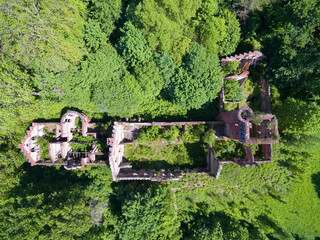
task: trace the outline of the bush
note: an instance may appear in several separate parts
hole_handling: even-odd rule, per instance
[[[240,63],[239,61],[230,61],[226,63],[227,64],[223,66],[223,69],[222,67],[225,76],[239,74],[240,70],[239,67]]]
[[[174,141],[174,140],[178,138],[179,134],[179,129],[175,126],[170,126],[169,128],[165,128],[158,126],[152,126],[150,127],[143,127],[138,134],[138,142],[141,143],[153,142],[158,141],[167,140],[169,143]]]
[[[48,160],[50,159],[49,152],[49,148],[48,144],[50,139],[47,137],[45,136],[41,138],[38,138],[37,143],[39,145],[40,149],[40,154],[41,160]]]
[[[93,136],[91,135],[85,136],[85,137],[81,135],[83,134],[78,133],[77,133],[73,135],[72,142],[83,143],[91,143],[93,140]]]
[[[213,145],[216,155],[217,158],[223,160],[230,160],[236,157],[241,158],[243,158],[245,154],[243,147],[243,144],[237,142],[233,140],[216,140]]]
[[[144,143],[156,141],[160,139],[160,137],[159,137],[161,133],[161,127],[157,126],[153,126],[149,127],[142,127],[139,132],[138,135],[138,142],[140,143]]]
[[[163,130],[165,131],[161,134],[163,138],[167,140],[169,143],[172,142],[178,138],[179,134],[179,130],[176,126],[172,126],[167,130]]]
[[[73,152],[89,152],[92,148],[91,144],[70,144],[70,148],[71,147]]]
[[[238,101],[236,102],[243,100],[243,89],[244,88],[240,87],[239,81],[235,79],[230,79],[232,80],[226,80],[224,86],[224,91],[225,99],[227,100],[234,101]]]
[[[187,127],[188,131],[183,133],[182,136],[182,140],[186,143],[193,143],[200,142],[201,138],[201,137],[204,133],[206,129],[206,126],[204,125],[190,125]]]
[[[215,131],[212,129],[210,129],[206,132],[205,132],[202,138],[203,142],[204,142],[210,145],[211,147],[214,144],[215,140]]]

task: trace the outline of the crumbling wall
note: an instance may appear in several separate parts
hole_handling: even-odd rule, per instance
[[[113,180],[116,181],[120,170],[120,167],[119,167],[122,162],[122,160],[124,152],[124,146],[120,144],[121,142],[124,138],[124,129],[123,125],[115,121],[114,126],[112,132],[112,140],[108,141],[110,142],[109,147],[109,162],[112,174]]]
[[[113,178],[114,181],[119,180],[141,180],[160,181],[164,181],[179,180],[183,175],[188,174],[192,172],[199,174],[206,174],[207,172],[203,170],[197,169],[188,170],[190,169],[179,170],[179,169],[173,171],[171,170],[165,170],[163,169],[158,171],[156,170],[147,171],[143,169],[138,170],[132,169],[132,165],[129,163],[123,163],[124,145],[129,144],[129,143],[124,142],[125,138],[125,127],[138,128],[142,126],[164,126],[181,125],[183,126],[204,124],[208,123],[213,124],[218,122],[210,122],[199,121],[195,122],[159,122],[143,123],[115,122],[112,133],[112,138],[106,139],[109,146],[109,162]],[[216,166],[215,172],[221,171],[221,167]],[[219,164],[218,162],[214,164]]]
[[[28,161],[33,167],[36,163],[36,162],[40,160],[40,149],[37,143],[37,139],[42,137],[45,135],[44,128],[49,125],[57,125],[60,123],[53,122],[49,122],[47,123],[32,123],[24,138],[24,139],[19,146],[20,150],[21,150],[28,160]]]
[[[37,165],[67,165],[64,163],[57,163],[58,156],[61,155],[62,159],[69,160],[68,153],[70,152],[71,148],[69,143],[72,139],[73,135],[70,128],[75,128],[75,118],[80,117],[82,124],[82,135],[85,136],[92,133],[88,133],[88,128],[96,123],[90,123],[90,119],[84,114],[73,111],[69,111],[62,116],[60,123],[55,122],[39,123],[33,123],[27,132],[24,139],[19,146],[19,147],[26,157],[32,166]],[[40,153],[40,148],[37,143],[37,139],[43,137],[45,134],[44,128],[47,126],[54,126],[55,130],[55,141],[48,144],[49,154],[51,161],[40,162],[41,158]],[[91,151],[89,156],[87,159],[83,159],[81,166],[89,163],[93,163],[95,158],[96,152]],[[96,137],[94,132],[93,134],[95,138]]]
[[[251,60],[250,63],[250,65],[255,64],[256,61],[264,59],[266,57],[261,53],[263,52],[257,51],[253,51],[255,52],[250,51],[249,53],[245,53],[237,55],[231,56],[229,56],[225,58],[221,58],[221,65],[223,66],[229,61],[246,61]]]
[[[215,153],[212,147],[209,147],[208,150],[208,156],[209,174],[213,176],[214,178],[218,179],[222,169],[222,164],[220,164],[220,163],[216,157]]]

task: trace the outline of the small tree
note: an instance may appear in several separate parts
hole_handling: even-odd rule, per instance
[[[217,97],[218,93],[221,89],[223,76],[218,57],[207,53],[205,48],[201,45],[195,43],[192,44],[188,53],[185,57],[183,66],[178,69],[172,79],[172,90],[170,93],[172,99],[178,104],[189,109],[199,109],[206,103],[211,101]]]
[[[130,67],[134,67],[138,64],[144,64],[151,60],[152,54],[152,52],[148,45],[146,40],[139,29],[135,28],[135,26],[130,22],[126,22],[122,30],[122,34],[120,38],[118,43],[117,48],[122,56],[126,61],[129,65]]]
[[[243,89],[244,88],[240,87],[239,81],[235,79],[230,79],[232,80],[226,80],[224,86],[224,91],[225,97],[227,100],[236,101],[241,101],[243,98]]]
[[[230,61],[226,63],[227,64],[223,66],[223,71],[225,76],[231,75],[238,74],[240,71],[239,67],[240,63],[239,61]]]
[[[203,136],[203,142],[204,142],[210,145],[211,147],[214,143],[215,141],[215,131],[213,129],[209,129]]]
[[[281,131],[285,134],[293,134],[297,136],[306,135],[310,135],[315,134],[320,132],[320,107],[317,103],[313,102],[307,102],[291,98],[287,98],[283,103],[278,105],[275,109],[277,117],[279,118],[279,127]]]

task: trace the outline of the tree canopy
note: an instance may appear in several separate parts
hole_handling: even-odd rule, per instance
[[[79,63],[87,52],[83,38],[83,31],[85,23],[84,17],[85,5],[82,1],[74,0],[69,0],[62,3],[49,0],[37,2],[27,0],[22,3],[16,1],[6,2],[1,5],[0,18],[0,30],[2,33],[0,37],[2,48],[2,52],[7,56],[13,56],[15,60],[30,68],[48,69],[57,72],[64,70],[71,64],[75,64]]]
[[[219,59],[215,56],[208,53],[204,47],[194,42],[190,49],[185,57],[183,65],[176,72],[171,82],[172,88],[171,98],[175,100],[179,104],[189,109],[194,108],[199,109],[201,106],[217,97],[217,95],[221,88],[222,84],[222,73],[219,64]]]
[[[320,93],[320,4],[318,0],[247,0],[73,0],[57,1],[5,0],[0,3],[0,233],[0,239],[264,239],[315,239],[319,237],[320,201],[319,195]],[[242,88],[235,79],[225,84],[227,100],[239,100],[243,90],[245,98],[241,103],[229,103],[232,109],[248,106],[258,110],[262,106],[260,76],[271,83],[271,112],[277,116],[281,142],[272,146],[273,160],[253,168],[242,168],[235,164],[224,164],[218,180],[208,175],[189,172],[178,181],[158,182],[126,181],[113,182],[109,166],[88,166],[67,172],[62,166],[30,166],[18,147],[32,122],[58,122],[62,115],[71,109],[82,112],[99,125],[93,130],[102,134],[94,142],[104,154],[100,156],[107,162],[108,150],[105,139],[111,137],[113,122],[130,118],[131,122],[140,119],[144,122],[214,121],[222,109],[217,98],[222,86],[224,76],[240,73],[239,62],[230,62],[221,68],[219,58],[259,49],[267,58],[250,66],[250,76]],[[125,161],[137,156],[144,169],[170,169],[192,167],[205,170],[207,145],[211,145],[219,161],[245,157],[244,146],[250,147],[258,158],[262,153],[262,145],[245,145],[237,141],[217,139],[219,133],[203,125],[194,126],[154,127],[138,132],[137,147],[126,153]],[[44,147],[49,139],[40,138],[36,142]],[[86,149],[87,145],[79,144],[78,150]]]

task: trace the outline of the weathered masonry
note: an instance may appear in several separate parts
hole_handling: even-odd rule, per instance
[[[235,163],[241,166],[256,166],[260,163],[272,161],[272,145],[278,142],[277,138],[279,134],[277,126],[278,124],[276,117],[271,114],[262,114],[255,116],[253,112],[250,108],[246,107],[241,109],[222,113],[217,117],[217,121],[206,122],[202,121],[196,122],[153,122],[147,123],[119,122],[115,122],[113,126],[112,137],[105,140],[109,146],[109,163],[114,180],[150,180],[157,181],[178,180],[184,175],[193,172],[200,174],[207,174],[218,179],[222,167],[221,163]],[[215,156],[214,149],[207,145],[207,156],[203,156],[206,162],[206,168],[200,169],[155,170],[147,171],[140,169],[133,169],[131,164],[123,161],[124,146],[131,143],[137,138],[137,133],[142,126],[169,126],[178,125],[183,126],[187,130],[188,126],[193,125],[203,125],[207,125],[209,129],[215,129],[216,138],[225,139],[232,139],[244,143],[261,145],[264,159],[256,160],[250,147],[244,146],[246,155],[244,159],[235,158],[228,160],[218,160]],[[90,132],[91,128],[95,124],[90,122],[89,118],[85,115],[72,111],[66,113],[61,119],[61,123],[33,123],[24,139],[20,145],[20,149],[25,155],[32,166],[37,165],[64,165],[67,170],[74,169],[88,165],[106,165],[106,161],[98,161],[97,157],[105,155],[99,151],[93,142],[90,151],[74,152],[71,146],[74,134],[79,131],[82,136],[92,135],[96,138],[96,133]],[[45,128],[56,130],[51,132],[54,136],[53,140],[47,144],[50,160],[42,159],[40,146],[37,141],[46,136]],[[82,125],[78,130],[75,121],[78,116],[81,119]]]
[[[152,122],[148,123],[118,122],[114,122],[112,137],[107,140],[109,147],[109,162],[114,180],[150,180],[157,181],[178,180],[185,174],[192,172],[199,174],[208,174],[216,178],[218,177],[221,171],[222,167],[221,163],[235,163],[241,166],[249,167],[250,166],[258,166],[258,163],[272,162],[272,144],[278,143],[278,137],[279,135],[277,126],[278,124],[276,117],[271,114],[260,114],[256,116],[248,106],[241,109],[222,113],[217,117],[217,121],[205,122]],[[196,125],[199,124],[206,124],[210,129],[214,129],[216,134],[216,138],[225,139],[230,139],[249,144],[257,144],[261,146],[264,157],[264,159],[256,159],[250,147],[244,145],[245,155],[245,159],[235,158],[228,160],[218,160],[215,156],[214,149],[207,145],[207,156],[203,158],[207,162],[207,167],[203,169],[193,169],[175,170],[147,171],[143,169],[133,169],[131,163],[123,161],[124,151],[125,145],[130,144],[137,138],[137,133],[142,126],[165,126],[180,125],[186,128],[190,125]]]
[[[234,163],[245,167],[256,166],[260,163],[268,162],[272,162],[272,145],[278,143],[279,134],[278,129],[278,122],[276,117],[270,113],[264,113],[256,114],[248,107],[244,107],[233,111],[225,112],[222,106],[220,113],[215,121],[179,122],[114,122],[111,136],[104,138],[104,142],[109,146],[109,153],[105,154],[97,146],[94,141],[99,133],[95,128],[96,124],[91,122],[88,116],[74,111],[70,111],[64,114],[59,122],[39,123],[32,123],[24,139],[19,146],[31,165],[62,165],[68,170],[79,168],[88,165],[105,165],[109,164],[114,181],[119,180],[144,180],[159,181],[178,180],[184,175],[192,173],[201,174],[207,174],[217,179],[221,171],[223,163]],[[214,150],[211,146],[207,145],[206,156],[203,157],[206,167],[194,169],[158,170],[154,170],[134,169],[130,162],[124,161],[124,149],[127,144],[132,144],[137,139],[140,128],[148,126],[158,126],[162,127],[177,126],[184,126],[185,132],[192,125],[206,125],[208,129],[213,129],[215,132],[215,137],[219,139],[231,139],[245,144],[258,145],[264,158],[256,158],[253,153],[252,148],[247,145],[243,146],[245,154],[243,158],[234,157],[233,159],[217,159]],[[263,59],[264,55],[260,52],[256,51],[221,59],[221,66],[225,65],[229,61],[240,61],[241,74],[226,77],[225,79],[236,79],[243,83],[247,78],[249,74],[249,66],[253,65],[259,60]],[[89,142],[79,142],[79,139],[87,137],[91,135],[93,140]],[[77,146],[83,146],[77,150]]]
[[[178,125],[183,126],[186,131],[188,126],[193,125],[213,124],[215,122],[208,122],[201,121],[197,122],[158,122],[142,123],[138,122],[136,123],[130,122],[114,122],[112,138],[108,138],[107,142],[109,146],[109,162],[112,173],[113,180],[149,180],[156,181],[179,180],[184,174],[188,174],[192,172],[199,174],[208,174],[214,177],[218,177],[221,170],[221,167],[214,155],[212,148],[208,145],[208,150],[207,157],[203,156],[203,160],[207,162],[207,167],[203,169],[189,169],[165,170],[163,169],[158,171],[156,170],[147,171],[143,169],[133,169],[131,163],[123,161],[124,149],[125,145],[134,143],[132,142],[137,139],[137,133],[141,127],[150,126],[158,126],[165,127]]]
[[[71,147],[71,143],[78,144],[72,140],[76,132],[84,137],[91,135],[96,139],[96,133],[90,131],[95,124],[96,123],[90,123],[90,119],[85,115],[74,111],[70,111],[63,115],[60,122],[38,123],[32,123],[32,125],[27,132],[27,134],[22,142],[19,146],[31,165],[64,165],[67,170],[78,168],[86,165],[101,164],[96,161],[96,156],[103,155],[94,144],[86,143],[91,145],[91,150],[89,151],[74,152]],[[48,139],[47,148],[49,149],[41,149],[38,140],[48,137],[47,135],[51,135],[50,139]],[[48,151],[49,159],[44,159],[41,155],[41,151]],[[76,121],[79,117],[82,126],[76,126]]]

